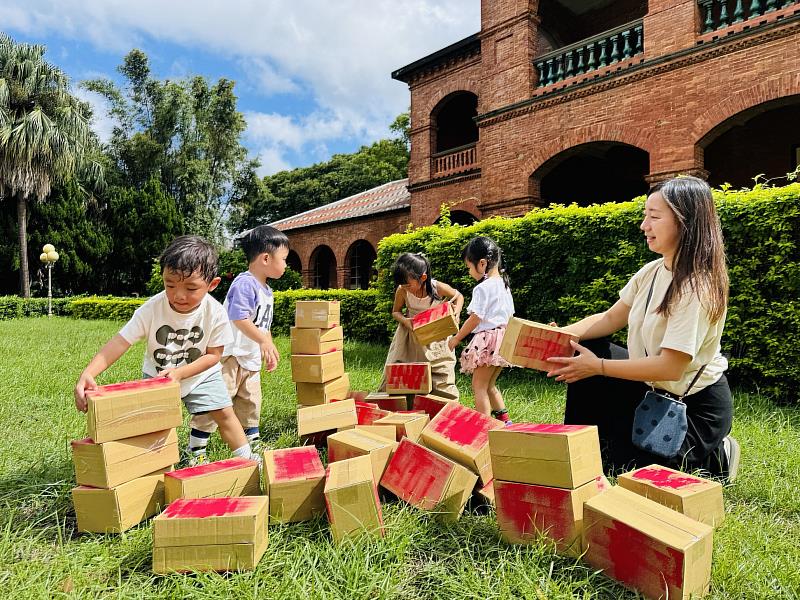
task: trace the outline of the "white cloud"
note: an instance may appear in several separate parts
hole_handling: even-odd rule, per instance
[[[93,113],[91,124],[91,128],[97,135],[101,142],[106,143],[110,140],[115,124],[115,120],[108,116],[109,105],[103,96],[94,92],[78,87],[71,92],[77,97],[90,105],[92,109]]]
[[[258,152],[258,158],[261,164],[258,173],[261,177],[271,175],[281,171],[291,169],[292,165],[285,161],[282,153],[280,149],[272,147],[263,147]]]
[[[289,77],[278,72],[276,68],[268,61],[262,58],[245,58],[238,63],[247,75],[250,82],[265,96],[270,96],[278,94],[282,94],[295,93],[301,90],[300,86]]]

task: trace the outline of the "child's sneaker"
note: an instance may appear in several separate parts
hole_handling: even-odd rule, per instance
[[[738,473],[741,450],[738,441],[728,434],[723,441],[723,445],[726,461],[725,471],[726,469],[726,479],[728,483],[732,483],[736,478]]]
[[[504,408],[499,410],[491,410],[491,416],[498,420],[502,421],[506,427],[513,424],[509,416],[508,410]]]
[[[192,450],[187,448],[183,453],[179,466],[181,468],[200,466],[209,462],[206,449]]]

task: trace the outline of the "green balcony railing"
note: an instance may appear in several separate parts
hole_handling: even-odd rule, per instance
[[[767,14],[794,4],[800,4],[800,0],[697,0],[701,11],[703,25],[702,29],[703,33],[711,32]]]

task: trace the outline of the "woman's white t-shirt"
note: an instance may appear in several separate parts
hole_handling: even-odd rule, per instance
[[[477,315],[482,320],[472,333],[478,333],[482,331],[493,329],[500,326],[505,326],[515,311],[513,298],[502,277],[491,277],[484,280],[474,288],[471,301],[467,308],[467,313]]]
[[[701,376],[689,392],[695,393],[716,382],[727,368],[727,360],[721,353],[720,345],[725,319],[725,313],[715,324],[710,322],[708,311],[696,293],[689,292],[682,294],[677,303],[673,302],[669,318],[656,313],[673,278],[672,272],[666,269],[663,258],[647,264],[638,271],[620,292],[620,299],[630,307],[628,319],[628,349],[630,358],[642,358],[648,355],[659,355],[664,348],[680,351],[693,358],[679,381],[654,381],[646,383],[677,395],[683,395],[702,364],[707,365]],[[648,293],[653,282],[653,292],[645,315]]]

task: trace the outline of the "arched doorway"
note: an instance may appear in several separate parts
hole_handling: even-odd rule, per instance
[[[444,177],[472,171],[478,169],[477,144],[479,135],[477,126],[474,119],[477,115],[478,97],[471,92],[459,91],[446,96],[431,112],[431,171],[433,177]]]
[[[777,179],[776,183],[786,183],[779,179],[795,170],[800,162],[800,96],[795,95],[761,104],[734,115],[710,131],[699,143],[704,152],[704,168],[709,172],[708,181],[715,188],[727,183],[736,188],[753,187],[755,175],[763,175],[762,179]]]
[[[644,178],[649,172],[649,154],[639,148],[619,142],[592,142],[573,147],[558,154],[547,161],[531,176],[532,186],[538,184],[542,204],[560,203],[565,204],[575,203],[582,206],[597,203],[626,201],[646,193],[649,187]]]
[[[325,245],[320,245],[313,251],[310,259],[312,275],[311,280],[311,287],[318,289],[328,289],[337,287],[336,272],[336,258],[331,248]]]
[[[291,249],[288,254],[286,259],[287,267],[291,269],[298,274],[302,274],[302,265],[301,260],[297,252]]]
[[[468,211],[460,210],[452,210],[450,213],[450,223],[454,225],[469,226],[480,220]],[[438,225],[441,221],[441,217],[434,222]]]
[[[347,251],[345,260],[346,270],[348,280],[344,283],[348,289],[368,289],[372,277],[374,264],[377,257],[374,249],[368,241],[362,239],[353,243]]]

